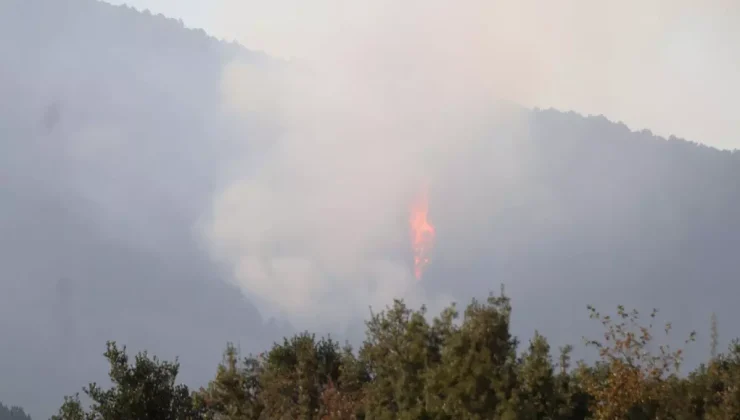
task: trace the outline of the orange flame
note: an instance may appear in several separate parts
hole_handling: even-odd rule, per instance
[[[435,234],[435,228],[431,225],[427,219],[428,213],[428,195],[425,187],[416,199],[412,204],[410,211],[410,226],[412,246],[414,257],[414,273],[417,280],[421,279],[424,269],[430,263],[429,252],[433,245]]]

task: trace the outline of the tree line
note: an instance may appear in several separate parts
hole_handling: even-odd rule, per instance
[[[537,332],[523,347],[510,331],[511,303],[502,291],[482,301],[474,300],[461,312],[454,304],[430,320],[425,308],[411,309],[401,299],[366,321],[366,339],[358,349],[304,332],[277,343],[265,353],[244,357],[229,343],[212,381],[195,391],[177,382],[178,362],[162,361],[143,352],[130,359],[125,348],[109,341],[105,354],[110,366],[111,388],[104,389],[93,382],[82,393],[66,397],[54,420],[210,419],[214,420],[259,419],[313,419],[330,420],[373,419],[533,419],[740,419],[740,344],[736,340],[724,354],[717,351],[716,317],[712,319],[712,357],[687,375],[679,373],[683,348],[672,349],[659,337],[670,332],[671,324],[657,325],[656,310],[646,316],[620,306],[614,314],[603,314],[589,306],[590,316],[603,326],[604,335],[584,343],[598,351],[598,360],[592,363],[571,361],[572,345],[559,348],[555,355],[546,338]],[[684,342],[688,344],[694,337],[693,332]]]
[[[8,407],[0,403],[0,420],[31,420],[31,417],[27,414],[25,412],[23,408],[16,406],[12,406]]]

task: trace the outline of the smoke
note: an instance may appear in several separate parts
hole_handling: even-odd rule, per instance
[[[426,115],[441,117],[440,110],[427,106],[412,93],[387,88],[383,83],[337,66],[315,67],[303,63],[277,71],[234,62],[223,75],[224,102],[229,110],[239,112],[250,122],[269,125],[275,136],[248,140],[264,145],[267,151],[256,167],[246,164],[241,175],[214,198],[212,218],[206,228],[215,257],[233,267],[233,276],[246,295],[255,300],[265,314],[285,316],[295,324],[305,326],[305,319],[341,323],[367,310],[368,304],[378,307],[390,302],[392,298],[416,293],[408,231],[408,201],[430,173],[432,158],[446,142],[445,134],[423,121]]]
[[[252,126],[268,127],[272,135],[246,139],[268,151],[258,163],[243,161],[235,168],[235,179],[215,196],[205,231],[213,256],[232,271],[234,280],[248,297],[257,300],[263,313],[282,314],[297,324],[337,322],[404,295],[434,301],[440,296],[424,296],[424,285],[414,283],[406,213],[408,205],[424,183],[431,184],[431,220],[450,222],[438,235],[439,248],[453,251],[446,257],[466,262],[465,248],[498,209],[526,199],[552,214],[531,216],[533,220],[556,217],[557,205],[547,191],[522,187],[523,181],[537,175],[527,141],[527,125],[518,109],[501,104],[507,101],[528,106],[549,106],[605,114],[640,127],[649,125],[663,134],[679,120],[697,123],[680,127],[689,135],[701,132],[700,119],[679,117],[696,114],[695,104],[676,106],[674,89],[695,86],[682,72],[698,45],[713,44],[713,49],[702,54],[706,66],[694,70],[708,76],[729,40],[715,40],[730,27],[719,23],[715,32],[699,31],[689,45],[687,35],[722,13],[737,15],[731,5],[718,2],[698,9],[687,2],[589,2],[576,0],[554,3],[535,1],[504,2],[384,1],[367,2],[318,2],[306,11],[288,1],[262,9],[270,23],[291,10],[303,13],[281,32],[243,40],[246,45],[300,58],[270,69],[236,61],[225,68],[222,79],[222,105]],[[221,28],[236,28],[250,7],[222,1]],[[507,203],[494,203],[477,196],[474,185],[482,180]],[[493,125],[505,128],[504,132],[481,143]],[[731,123],[711,125],[729,133]],[[453,229],[454,217],[467,221]],[[251,32],[266,35],[264,24]]]
[[[401,14],[386,15],[395,8],[372,10],[386,24],[380,37],[377,29],[360,28],[324,45],[321,54],[273,68],[235,61],[225,68],[222,80],[222,99],[226,111],[241,116],[248,125],[264,127],[274,135],[245,139],[267,151],[258,163],[238,162],[235,179],[214,197],[210,218],[204,225],[213,256],[231,269],[234,281],[265,315],[282,315],[301,327],[341,323],[366,314],[368,304],[379,308],[398,296],[414,302],[449,303],[450,299],[427,291],[415,281],[412,248],[409,238],[409,206],[424,184],[432,184],[432,193],[444,191],[443,181],[467,163],[484,130],[496,119],[522,126],[511,114],[495,112],[493,98],[506,98],[511,87],[493,73],[494,67],[476,65],[476,58],[456,46],[465,45],[480,52],[473,43],[482,36],[483,22],[470,10],[458,8],[459,16],[446,15],[439,2],[421,10],[420,24],[410,25],[400,17],[412,11],[402,8]],[[513,155],[502,139],[489,145],[497,154],[488,156],[481,167],[490,166],[484,177],[510,181],[524,159]],[[474,22],[473,32],[456,33],[460,25],[445,25],[444,20]],[[429,42],[425,39],[431,28],[450,35],[444,42]],[[429,209],[433,223],[436,209]]]
[[[283,57],[326,58],[325,63],[354,67],[352,73],[369,75],[392,69],[400,82],[436,79],[434,91],[464,84],[477,91],[482,87],[493,88],[500,97],[523,105],[607,115],[636,129],[649,128],[665,138],[671,134],[723,148],[737,147],[738,124],[731,99],[740,93],[740,79],[735,75],[738,55],[740,8],[733,0],[712,0],[703,2],[663,0],[617,2],[578,0],[551,2],[541,0],[452,2],[448,0],[414,1],[360,1],[318,0],[307,4],[298,0],[278,0],[267,5],[253,1],[220,0],[213,5],[211,28],[230,39],[236,36],[245,45]]]

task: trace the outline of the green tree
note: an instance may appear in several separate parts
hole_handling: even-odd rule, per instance
[[[59,410],[57,415],[52,416],[51,420],[85,420],[89,419],[91,420],[96,418],[93,413],[86,413],[84,408],[80,401],[78,393],[73,396],[65,396],[64,401]]]
[[[371,380],[367,385],[365,391],[368,418],[380,420],[389,419],[423,419],[432,417],[429,412],[430,396],[427,390],[427,371],[440,361],[438,342],[434,339],[432,330],[425,319],[426,311],[425,306],[417,311],[409,309],[402,300],[395,300],[393,306],[377,314],[372,314],[367,324],[367,336],[359,354],[360,360],[366,367]]]
[[[706,412],[706,418],[711,420],[740,419],[740,342],[736,339],[731,344],[727,354],[718,355],[711,361],[707,370],[705,386],[709,386],[705,391],[704,405]]]
[[[261,360],[251,356],[240,361],[238,352],[232,343],[228,343],[221,363],[218,367],[216,375],[206,388],[201,388],[194,396],[196,405],[204,410],[204,418],[216,420],[258,420],[264,408],[259,398],[260,387],[259,378],[262,367]]]
[[[587,418],[589,411],[588,407],[590,396],[583,388],[583,382],[579,376],[579,371],[571,371],[571,354],[573,350],[573,345],[567,345],[559,348],[560,353],[558,359],[557,368],[558,372],[555,376],[555,384],[556,412],[552,418],[574,420]]]
[[[710,327],[711,328],[710,335],[711,342],[710,345],[710,355],[713,360],[717,357],[717,351],[719,343],[718,322],[717,316],[714,312],[711,314]]]
[[[400,299],[379,314],[370,314],[366,340],[356,355],[348,345],[341,349],[331,338],[318,340],[308,333],[296,335],[257,357],[241,358],[233,345],[228,344],[213,381],[191,396],[183,385],[175,385],[178,363],[161,362],[141,352],[131,365],[125,351],[108,342],[107,356],[113,388],[105,390],[94,384],[83,389],[93,404],[85,410],[78,394],[66,398],[54,420],[131,420],[135,419],[252,420],[292,419],[349,420],[371,419],[472,420],[495,419],[552,420],[618,419],[727,420],[740,418],[740,341],[734,341],[727,352],[718,355],[715,348],[710,359],[686,376],[678,373],[683,351],[658,344],[652,329],[657,312],[652,313],[646,327],[637,313],[618,306],[616,316],[602,315],[589,306],[591,317],[600,321],[605,330],[603,339],[585,342],[599,351],[596,363],[577,362],[575,370],[571,366],[572,346],[561,347],[557,363],[553,363],[548,340],[536,331],[525,351],[517,358],[517,339],[510,334],[511,304],[503,292],[483,302],[472,300],[461,317],[454,304],[428,323],[426,309],[410,310]],[[716,345],[716,317],[712,324],[713,349]],[[22,410],[12,409],[18,418],[27,419]],[[0,417],[10,410],[0,405]]]
[[[264,407],[264,414],[270,419],[315,419],[321,417],[323,409],[321,395],[326,387],[337,382],[340,373],[341,353],[338,344],[330,339],[322,339],[317,341],[312,334],[303,333],[274,346],[267,355],[260,378],[261,402]]]
[[[522,357],[518,371],[519,391],[518,397],[520,406],[518,418],[536,420],[557,418],[558,412],[558,398],[553,366],[550,354],[550,347],[545,338],[536,331],[534,336],[530,342],[529,349]]]
[[[352,420],[365,417],[365,395],[364,388],[371,379],[364,364],[356,358],[350,345],[346,345],[342,351],[338,383],[334,384],[331,380],[322,393],[321,401],[324,408],[322,419],[333,420]]]
[[[186,386],[175,383],[179,368],[179,362],[160,361],[155,357],[150,358],[146,352],[140,353],[136,356],[133,364],[129,364],[129,359],[125,348],[119,349],[115,342],[108,342],[104,355],[110,364],[109,375],[113,386],[106,390],[94,383],[83,389],[84,393],[94,402],[86,412],[82,407],[77,396],[66,398],[57,415],[52,418],[56,420],[77,420],[82,418],[100,420],[138,420],[142,419],[183,420],[198,419],[202,417],[200,412],[194,408],[193,400]]]
[[[667,380],[671,374],[677,373],[682,359],[682,349],[672,351],[668,345],[659,345],[656,352],[650,351],[654,346],[654,340],[652,320],[656,319],[657,309],[650,314],[651,323],[646,326],[641,324],[638,310],[628,311],[620,305],[614,318],[608,315],[602,315],[589,305],[590,317],[599,320],[605,328],[604,340],[587,340],[586,344],[598,349],[601,362],[593,369],[582,368],[584,387],[592,397],[591,410],[594,418],[608,420],[627,418],[634,419],[664,417],[667,408],[666,397],[669,393],[671,381]],[[666,322],[664,329],[666,336],[671,329],[671,324]],[[694,339],[693,332],[687,342]]]
[[[517,340],[510,335],[509,327],[511,308],[509,300],[502,291],[501,296],[490,295],[485,304],[474,300],[465,310],[462,323],[459,327],[447,321],[441,322],[440,335],[444,337],[444,342],[441,352],[441,362],[433,372],[433,389],[436,402],[435,406],[441,413],[437,418],[472,419],[504,419],[515,418],[517,414],[516,390],[517,386],[516,369],[516,352]],[[454,316],[454,312],[447,317]]]

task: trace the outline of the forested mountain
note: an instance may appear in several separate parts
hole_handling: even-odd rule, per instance
[[[261,55],[208,38],[200,31],[187,30],[176,21],[94,1],[0,1],[0,49],[4,57],[0,72],[0,267],[0,335],[4,336],[0,369],[0,399],[26,407],[37,419],[48,415],[56,408],[61,390],[105,374],[104,365],[97,361],[101,342],[113,337],[139,349],[145,346],[172,358],[178,353],[187,367],[183,378],[202,380],[213,370],[207,364],[189,363],[196,358],[218,360],[225,339],[257,340],[268,345],[274,332],[234,288],[219,279],[223,274],[213,266],[192,237],[192,225],[217,178],[217,157],[195,144],[214,136],[205,131],[214,129],[225,143],[237,132],[227,124],[206,125],[212,119],[221,64],[237,55],[260,61]]]
[[[177,20],[90,0],[7,0],[0,3],[0,197],[0,334],[4,341],[0,358],[0,400],[22,406],[39,419],[57,410],[63,395],[106,376],[101,345],[109,339],[182,362],[181,380],[192,387],[207,383],[227,341],[239,342],[244,352],[259,352],[294,332],[284,319],[268,320],[257,310],[257,293],[234,286],[234,267],[215,263],[197,232],[213,204],[213,195],[231,184],[235,165],[240,170],[259,169],[266,151],[256,139],[268,129],[222,109],[223,70],[236,60],[272,69],[287,65],[245,48],[208,37],[203,31],[184,28]],[[475,140],[449,149],[450,165],[439,167],[429,193],[430,216],[439,232],[432,262],[420,286],[428,294],[465,302],[504,282],[513,302],[512,331],[526,341],[537,328],[554,347],[577,343],[594,328],[589,325],[585,304],[614,307],[618,302],[645,309],[656,307],[675,324],[680,338],[691,329],[699,331],[698,343],[689,350],[686,363],[695,365],[708,357],[710,313],[717,313],[722,348],[740,332],[732,322],[739,315],[737,307],[740,237],[740,155],[673,138],[665,139],[605,119],[557,111],[515,109],[517,127],[494,121],[475,132]],[[325,329],[359,342],[365,328],[337,331],[328,324]],[[512,140],[516,158],[501,157],[500,138]],[[355,326],[368,316],[364,302],[349,325]],[[509,162],[513,170],[502,177],[501,162]],[[335,291],[338,305],[344,289]]]
[[[13,406],[14,407],[8,407],[0,403],[0,420],[30,420],[30,418],[25,412],[22,408]]]

